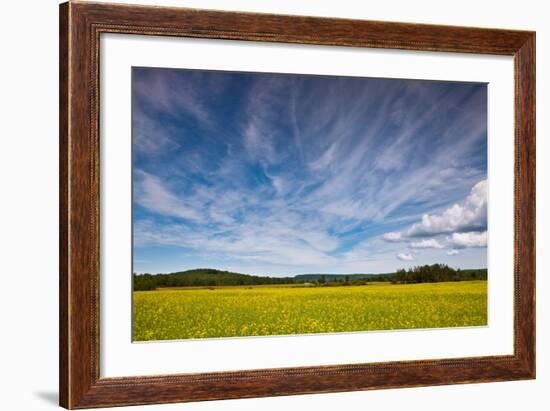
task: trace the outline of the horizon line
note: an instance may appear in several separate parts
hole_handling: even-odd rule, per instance
[[[275,278],[293,278],[298,276],[311,275],[330,275],[335,276],[358,275],[377,275],[394,274],[399,270],[375,273],[369,272],[337,273],[321,272],[315,273],[315,272],[292,274],[288,274],[280,276],[276,276],[264,274],[251,274],[240,272],[226,270],[213,268],[200,267],[198,268],[193,268],[180,271],[164,272],[132,272],[132,275],[165,275],[181,273],[197,270],[210,270],[230,273],[251,276]],[[488,270],[488,267],[476,268],[460,268],[448,267],[458,270]],[[433,264],[423,264],[426,265],[440,264],[438,262]],[[407,271],[410,267],[406,269],[402,267]],[[423,266],[422,264],[417,266]]]

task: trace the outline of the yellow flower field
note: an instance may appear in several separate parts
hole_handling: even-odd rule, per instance
[[[133,341],[273,335],[361,331],[487,325],[487,281],[466,281],[459,282],[394,285],[388,283],[359,286],[319,287],[291,287],[287,286],[219,288],[207,289],[170,289],[134,292]]]

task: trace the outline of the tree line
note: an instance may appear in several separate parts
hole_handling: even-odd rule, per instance
[[[134,274],[133,278],[134,290],[153,290],[157,288],[172,287],[192,287],[225,286],[254,285],[277,284],[289,284],[294,283],[293,277],[282,277],[282,278],[262,276],[255,276],[231,272],[212,269],[196,269],[182,272],[178,272],[166,274],[144,274],[138,275]]]
[[[487,269],[481,269],[467,270],[455,269],[443,264],[433,264],[414,267],[407,270],[401,269],[391,276],[389,280],[393,283],[407,284],[414,283],[445,282],[456,281],[487,280]]]
[[[280,277],[256,276],[212,269],[197,269],[166,274],[133,274],[133,283],[134,291],[154,290],[158,288],[175,287],[198,287],[237,286],[279,284],[300,284],[312,286],[336,286],[365,285],[372,282],[389,282],[393,284],[401,284],[481,280],[487,280],[487,269],[471,269],[465,270],[455,269],[443,264],[434,264],[412,267],[407,270],[399,269],[395,273],[379,274],[362,274],[340,275],[336,274],[300,275],[292,277]]]

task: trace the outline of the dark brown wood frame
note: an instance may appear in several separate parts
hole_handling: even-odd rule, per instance
[[[535,378],[535,32],[305,17],[211,11],[191,9],[71,2],[60,5],[60,377],[60,405],[69,408],[85,408],[344,391],[527,379]],[[432,51],[493,54],[513,56],[515,64],[515,206],[514,272],[515,276],[514,355],[501,356],[258,370],[118,378],[100,378],[99,367],[99,119],[99,50],[101,33],[111,33],[260,41]]]

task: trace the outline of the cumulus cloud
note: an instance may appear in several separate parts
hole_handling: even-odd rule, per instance
[[[405,234],[409,237],[418,237],[448,233],[486,230],[487,224],[487,180],[482,180],[475,185],[466,199],[461,203],[454,204],[452,207],[439,214],[424,214],[422,218],[421,222],[413,225]]]
[[[441,244],[435,239],[426,239],[417,242],[413,242],[409,244],[409,247],[415,249],[425,249],[429,248],[440,249],[445,247]]]
[[[389,233],[385,233],[382,237],[383,240],[389,242],[396,242],[403,241],[402,236],[403,235],[399,232],[387,232]]]
[[[444,234],[487,231],[487,180],[485,179],[474,185],[469,194],[462,202],[454,204],[453,206],[438,214],[424,214],[419,222],[414,224],[407,229],[401,232],[390,232],[383,234],[382,239],[387,242],[398,242],[414,238],[421,237],[436,236]],[[430,239],[411,243],[410,248],[445,248],[436,239]]]
[[[402,261],[410,261],[414,260],[414,259],[413,255],[409,253],[399,252],[398,254],[397,252],[396,258]]]
[[[458,255],[459,253],[459,251],[455,249],[450,249],[452,250],[448,250],[446,254],[450,256]]]
[[[487,232],[486,231],[482,232],[473,232],[459,233],[455,233],[450,237],[449,242],[456,248],[468,248],[473,247],[478,248],[487,246]]]

